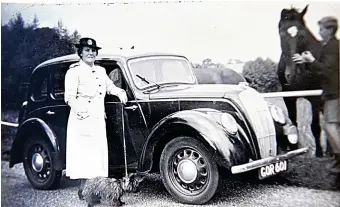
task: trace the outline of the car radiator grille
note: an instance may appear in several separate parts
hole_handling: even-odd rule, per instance
[[[258,92],[251,88],[239,93],[239,97],[250,119],[250,122],[255,132],[259,146],[261,158],[265,158],[271,156],[275,156],[277,153],[277,148],[275,128],[273,120],[267,104]]]

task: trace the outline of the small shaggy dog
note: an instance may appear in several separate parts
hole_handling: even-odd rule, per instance
[[[82,194],[85,200],[88,204],[88,207],[91,207],[104,201],[111,206],[120,206],[124,204],[121,200],[122,195],[126,192],[131,192],[136,193],[139,189],[139,185],[144,179],[144,174],[139,174],[134,173],[129,175],[129,179],[124,177],[118,180],[114,178],[97,177],[86,181]]]

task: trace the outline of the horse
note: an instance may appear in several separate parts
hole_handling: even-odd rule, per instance
[[[321,89],[321,81],[317,74],[310,70],[310,64],[307,63],[303,64],[295,64],[292,60],[293,54],[297,53],[301,54],[305,51],[310,51],[317,60],[320,56],[322,45],[313,35],[305,25],[304,16],[307,13],[308,5],[299,13],[295,8],[287,9],[283,9],[281,12],[281,17],[278,25],[281,44],[281,55],[278,66],[277,74],[282,87],[282,91],[289,91],[310,90]],[[305,97],[311,104],[313,113],[312,118],[313,120],[311,126],[312,132],[314,136],[316,149],[315,154],[318,157],[323,156],[323,153],[320,141],[320,135],[321,131],[319,115],[322,110],[322,102],[321,97]],[[296,115],[297,111],[296,104],[297,97],[285,97],[284,100],[288,110],[289,117],[296,126],[297,124]]]

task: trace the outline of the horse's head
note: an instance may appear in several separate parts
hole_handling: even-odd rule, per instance
[[[292,61],[291,57],[296,53],[300,54],[308,49],[308,41],[310,34],[309,30],[305,27],[304,16],[306,13],[308,8],[308,4],[302,12],[298,12],[295,8],[287,9],[283,9],[281,12],[281,16],[279,24],[279,31],[281,43],[281,48],[284,60],[285,66],[285,77],[288,83],[288,84],[292,84],[296,82],[296,78],[301,72],[301,70],[304,70],[304,65],[297,65]]]

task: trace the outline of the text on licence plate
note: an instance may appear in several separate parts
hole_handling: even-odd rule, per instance
[[[259,169],[259,179],[263,179],[277,174],[284,171],[287,171],[288,167],[287,165],[287,161],[285,160],[275,163],[264,166]]]

